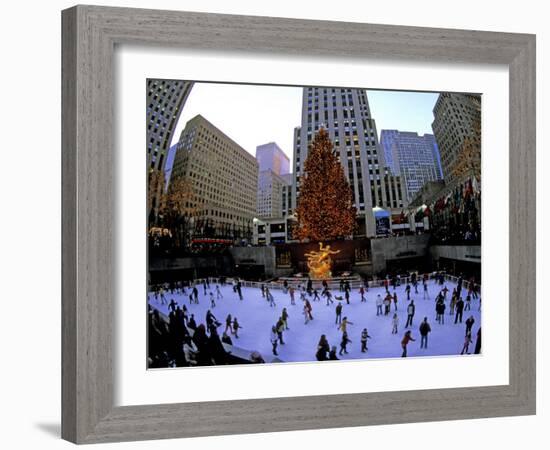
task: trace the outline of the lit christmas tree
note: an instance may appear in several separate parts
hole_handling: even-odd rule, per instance
[[[307,158],[304,164],[304,174],[300,179],[300,193],[296,213],[298,224],[296,230],[296,238],[301,240],[320,241],[336,239],[351,235],[355,229],[356,209],[352,204],[353,200],[352,191],[344,173],[343,168],[333,150],[333,145],[326,130],[321,128],[310,145]]]

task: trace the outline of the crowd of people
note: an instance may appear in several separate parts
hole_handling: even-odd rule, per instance
[[[260,355],[252,354],[246,359],[237,357],[226,350],[224,344],[233,345],[233,338],[239,339],[239,331],[242,327],[237,317],[230,314],[225,318],[225,327],[220,337],[220,331],[222,324],[211,311],[216,307],[216,302],[224,299],[220,287],[226,284],[225,278],[221,278],[216,285],[212,287],[209,279],[197,280],[193,282],[175,282],[154,286],[152,293],[154,300],[160,305],[167,305],[169,312],[168,317],[162,316],[158,309],[148,304],[148,329],[149,337],[148,360],[150,368],[239,364],[250,362],[264,362]],[[190,305],[199,305],[201,290],[203,299],[208,299],[211,309],[207,310],[203,321],[197,322],[197,318],[190,312],[185,304],[179,304],[172,298],[168,303],[168,296],[176,294],[187,296]],[[241,281],[234,283],[234,289],[239,295],[242,301]]]
[[[239,334],[243,328],[238,318],[232,313],[227,314],[224,320],[218,320],[213,311],[224,300],[223,289],[229,282],[221,277],[214,282],[209,279],[161,284],[153,288],[149,305],[149,368],[233,364],[249,362],[265,362],[264,358],[258,351],[251,351],[245,358],[232,355],[231,348],[239,338]],[[477,330],[474,341],[473,335],[474,315],[465,313],[473,308],[481,309],[481,300],[477,286],[473,279],[466,281],[459,277],[450,295],[443,274],[421,275],[414,274],[402,280],[399,276],[388,276],[379,282],[383,289],[382,294],[376,293],[373,304],[376,309],[376,318],[390,317],[388,333],[395,336],[401,333],[399,355],[407,357],[409,346],[416,342],[420,349],[428,349],[428,339],[433,327],[426,315],[419,324],[415,324],[416,305],[413,297],[431,300],[427,284],[431,282],[438,292],[434,299],[434,319],[437,324],[444,326],[446,316],[451,316],[449,322],[453,325],[465,324],[464,340],[457,345],[456,354],[468,354],[481,352],[481,326]],[[352,300],[352,289],[349,280],[342,279],[338,286],[332,286],[326,281],[314,284],[311,278],[300,282],[283,281],[279,287],[289,303],[275,314],[276,319],[265,332],[269,337],[273,357],[279,357],[280,348],[288,343],[286,337],[289,332],[289,309],[300,303],[299,311],[303,317],[302,326],[306,326],[315,319],[314,306],[334,308],[334,325],[338,331],[340,338],[330,346],[326,333],[321,335],[316,348],[311,351],[317,361],[338,360],[348,354],[350,346],[354,345],[352,338],[355,321],[344,314],[344,309]],[[374,338],[368,332],[366,321],[356,316],[358,348],[362,354],[369,351],[369,341]],[[272,292],[273,286],[267,283],[258,283],[256,297],[264,300],[268,308],[277,310],[277,303]],[[364,282],[353,288],[353,302],[356,294],[359,304],[370,304],[369,283]],[[209,306],[203,321],[190,312],[191,306],[207,301]],[[231,287],[235,300],[244,301],[242,282],[236,278],[231,280]],[[406,320],[401,330],[398,310],[403,301]],[[162,314],[152,305],[156,303],[169,311],[167,316]],[[171,297],[174,293],[179,295],[180,304]],[[378,345],[384,341],[378,336]],[[189,303],[189,309],[182,299]]]

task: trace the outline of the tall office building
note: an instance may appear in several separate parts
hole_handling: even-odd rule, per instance
[[[382,130],[381,135],[380,144],[384,151],[385,161],[391,160],[392,163],[388,165],[396,175],[400,175],[405,186],[407,200],[410,201],[419,190],[428,182],[442,180],[442,175],[439,160],[439,156],[436,142],[434,136],[430,134],[420,136],[415,132],[404,132],[396,130]]]
[[[285,179],[271,170],[259,171],[258,180],[257,205],[257,212],[258,218],[264,219],[271,218],[278,218],[283,217],[284,205],[283,194],[286,188],[287,183]]]
[[[305,87],[303,91],[302,116],[301,127],[296,128],[294,132],[293,182],[292,191],[292,209],[296,208],[300,193],[300,178],[303,174],[303,165],[307,157],[308,147],[317,131],[323,126],[328,132],[353,192],[353,201],[358,213],[358,222],[357,235],[375,236],[376,232],[373,207],[390,208],[394,207],[385,187],[385,161],[379,145],[375,122],[371,115],[366,91],[363,89],[323,88]],[[395,209],[405,206],[406,198],[396,198]]]
[[[382,130],[380,136],[380,145],[384,155],[385,165],[395,174],[400,173],[395,169],[392,152],[392,148],[393,140],[398,136],[399,132],[398,130]]]
[[[285,217],[289,216],[292,212],[291,202],[292,192],[292,187],[293,177],[292,173],[288,173],[282,176],[284,183],[282,193],[282,216]]]
[[[208,224],[209,230],[213,230],[214,235],[244,237],[247,233],[252,234],[252,221],[256,214],[256,201],[258,177],[258,163],[254,157],[204,118],[198,114],[187,123],[181,134],[173,166],[171,180],[183,178],[191,183],[193,195],[190,206],[197,209],[196,217],[197,223]]]
[[[165,164],[171,143],[172,136],[185,103],[192,88],[194,82],[176,80],[147,79],[147,106],[146,110],[147,118],[147,167],[158,170],[164,171]]]
[[[279,175],[284,175],[289,173],[289,158],[274,141],[266,144],[260,145],[256,147],[256,158],[258,162],[260,171],[270,170]]]
[[[256,156],[259,166],[257,201],[257,209],[258,217],[262,219],[277,218],[283,217],[284,204],[283,203],[283,196],[287,183],[283,176],[288,174],[289,168],[289,159],[276,143],[272,142],[256,147]]]
[[[441,93],[438,98],[433,110],[434,116],[432,127],[439,149],[444,180],[448,185],[454,181],[454,176],[453,172],[466,139],[479,139],[480,131],[479,127],[481,122],[481,99],[480,95],[449,93]]]

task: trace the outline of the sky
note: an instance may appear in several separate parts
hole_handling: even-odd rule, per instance
[[[275,141],[292,161],[293,133],[294,128],[301,125],[302,88],[297,87],[206,83],[201,82],[194,85],[184,107],[172,139],[172,145],[178,141],[187,121],[200,114],[251,154],[255,155],[256,146]],[[420,134],[432,133],[433,110],[438,94],[396,91],[379,91],[366,89],[372,116],[376,122],[378,134],[384,129],[393,129],[416,132]]]

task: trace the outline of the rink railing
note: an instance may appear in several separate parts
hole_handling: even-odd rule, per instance
[[[366,282],[356,277],[344,277],[333,279],[327,282],[329,289],[340,289],[340,279],[348,281],[351,289],[358,289],[362,286],[367,288],[383,287],[386,279],[377,279]],[[261,289],[262,285],[272,290],[275,289],[281,290],[284,288],[283,281],[254,281],[240,280],[241,286]],[[288,288],[292,287],[298,290],[303,286],[306,287],[308,281],[305,277],[301,279],[286,279],[288,283]],[[221,278],[215,277],[209,277],[210,289],[216,284],[220,285]],[[452,275],[444,274],[444,279],[457,284],[459,277]],[[322,280],[312,280],[313,285],[313,289],[323,290]],[[406,284],[411,283],[411,277],[402,277],[397,285],[400,286],[406,286]],[[185,287],[186,290],[196,285],[198,289],[203,289],[202,279],[200,280],[195,280],[195,283]],[[225,277],[225,285],[233,285],[236,279]],[[469,289],[470,285],[469,281],[463,279],[462,286],[465,289]],[[433,274],[429,274],[429,280],[437,282],[438,275]],[[417,275],[418,285],[422,285],[423,274]],[[475,290],[479,293],[481,289],[481,284],[474,283]],[[393,288],[390,283],[389,288]]]

